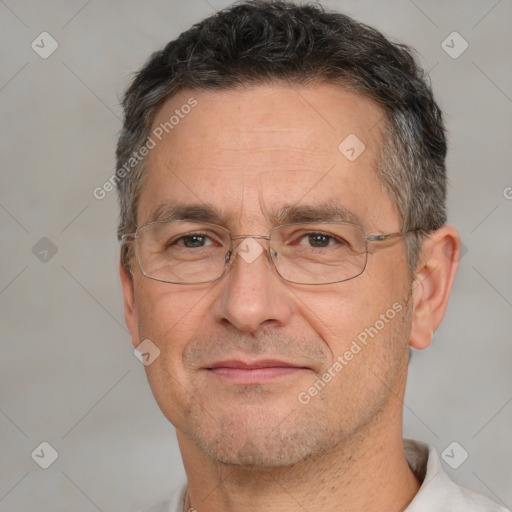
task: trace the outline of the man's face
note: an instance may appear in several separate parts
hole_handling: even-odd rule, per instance
[[[279,277],[265,251],[251,263],[239,255],[227,273],[215,283],[195,285],[167,284],[144,277],[136,264],[132,265],[136,312],[131,324],[134,345],[149,338],[162,353],[146,370],[150,385],[162,412],[175,426],[183,442],[217,460],[227,463],[267,466],[289,465],[328,450],[385,417],[400,416],[400,400],[405,380],[410,323],[410,282],[403,239],[384,243],[370,243],[366,270],[357,278],[340,283],[314,286],[289,283]],[[319,209],[332,204],[349,211],[369,235],[400,231],[401,225],[396,208],[376,174],[383,124],[383,112],[373,101],[331,85],[318,84],[299,90],[280,85],[260,86],[221,91],[185,91],[166,102],[159,112],[152,128],[164,123],[193,96],[198,103],[149,153],[146,179],[138,207],[138,226],[149,222],[156,208],[175,205],[207,207],[232,234],[267,235],[276,222],[275,218],[286,209]],[[365,149],[354,161],[349,147],[343,154],[337,147],[351,134],[365,144]],[[266,367],[256,371],[244,365]],[[266,249],[265,240],[256,241]]]

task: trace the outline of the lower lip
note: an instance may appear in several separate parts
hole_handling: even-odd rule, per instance
[[[219,367],[209,369],[209,371],[217,376],[234,383],[243,384],[257,384],[272,381],[284,377],[296,374],[304,370],[303,368],[293,367],[275,367],[253,368],[245,368]]]

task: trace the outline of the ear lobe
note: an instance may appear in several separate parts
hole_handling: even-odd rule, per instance
[[[120,261],[119,266],[119,270],[123,296],[124,304],[124,311],[125,321],[129,330],[133,347],[137,347],[139,343],[139,332],[137,304],[136,304],[133,280],[133,277]]]
[[[424,241],[417,268],[415,279],[412,286],[413,307],[412,324],[410,342],[410,346],[419,350],[426,348],[430,345],[434,332],[441,323],[447,307],[449,297],[460,257],[460,237],[457,231],[452,226],[444,226],[430,235]]]

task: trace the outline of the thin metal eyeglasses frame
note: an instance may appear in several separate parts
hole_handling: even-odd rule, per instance
[[[277,225],[271,229],[268,235],[232,235],[229,229],[219,225],[205,222],[196,222],[198,224],[220,228],[229,233],[231,242],[238,239],[244,239],[249,238],[262,239],[270,242],[271,233],[275,230],[286,226],[316,224],[344,224],[358,227],[364,235],[365,244],[368,242],[381,242],[396,238],[402,237],[411,233],[419,233],[428,234],[426,231],[420,228],[385,234],[371,235],[367,235],[361,226],[349,222],[323,221],[313,221],[309,222],[293,223]],[[230,257],[226,258],[223,272],[220,276],[212,280],[197,282],[174,282],[152,277],[145,273],[137,257],[137,263],[143,275],[150,279],[170,284],[189,285],[213,283],[221,279],[226,273],[228,269],[236,259],[237,251],[233,249],[232,243],[230,248],[225,255]],[[345,282],[355,278],[362,274],[366,268],[367,262],[367,257],[364,266],[359,273],[352,277],[336,281],[321,283],[303,283],[290,280],[282,276],[279,271],[270,250],[269,244],[267,248],[267,253],[279,277],[285,281],[306,286],[315,286]],[[173,221],[158,221],[147,223],[137,227],[135,232],[123,235],[120,241],[122,246],[137,240],[137,233],[140,229],[150,225],[163,224],[175,222],[182,222],[180,219]],[[183,220],[183,222],[194,222],[194,221]],[[368,248],[366,244],[366,255],[368,252]]]

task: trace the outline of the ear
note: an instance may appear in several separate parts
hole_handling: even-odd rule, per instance
[[[444,226],[430,235],[424,241],[416,271],[415,279],[412,286],[413,310],[411,335],[409,345],[420,350],[428,347],[432,340],[433,334],[440,324],[446,311],[449,297],[459,261],[461,244],[458,232],[452,226]]]
[[[124,302],[124,314],[126,323],[131,336],[132,344],[135,349],[139,344],[139,328],[138,315],[133,282],[133,277],[125,267],[120,260],[119,267],[120,277]]]

